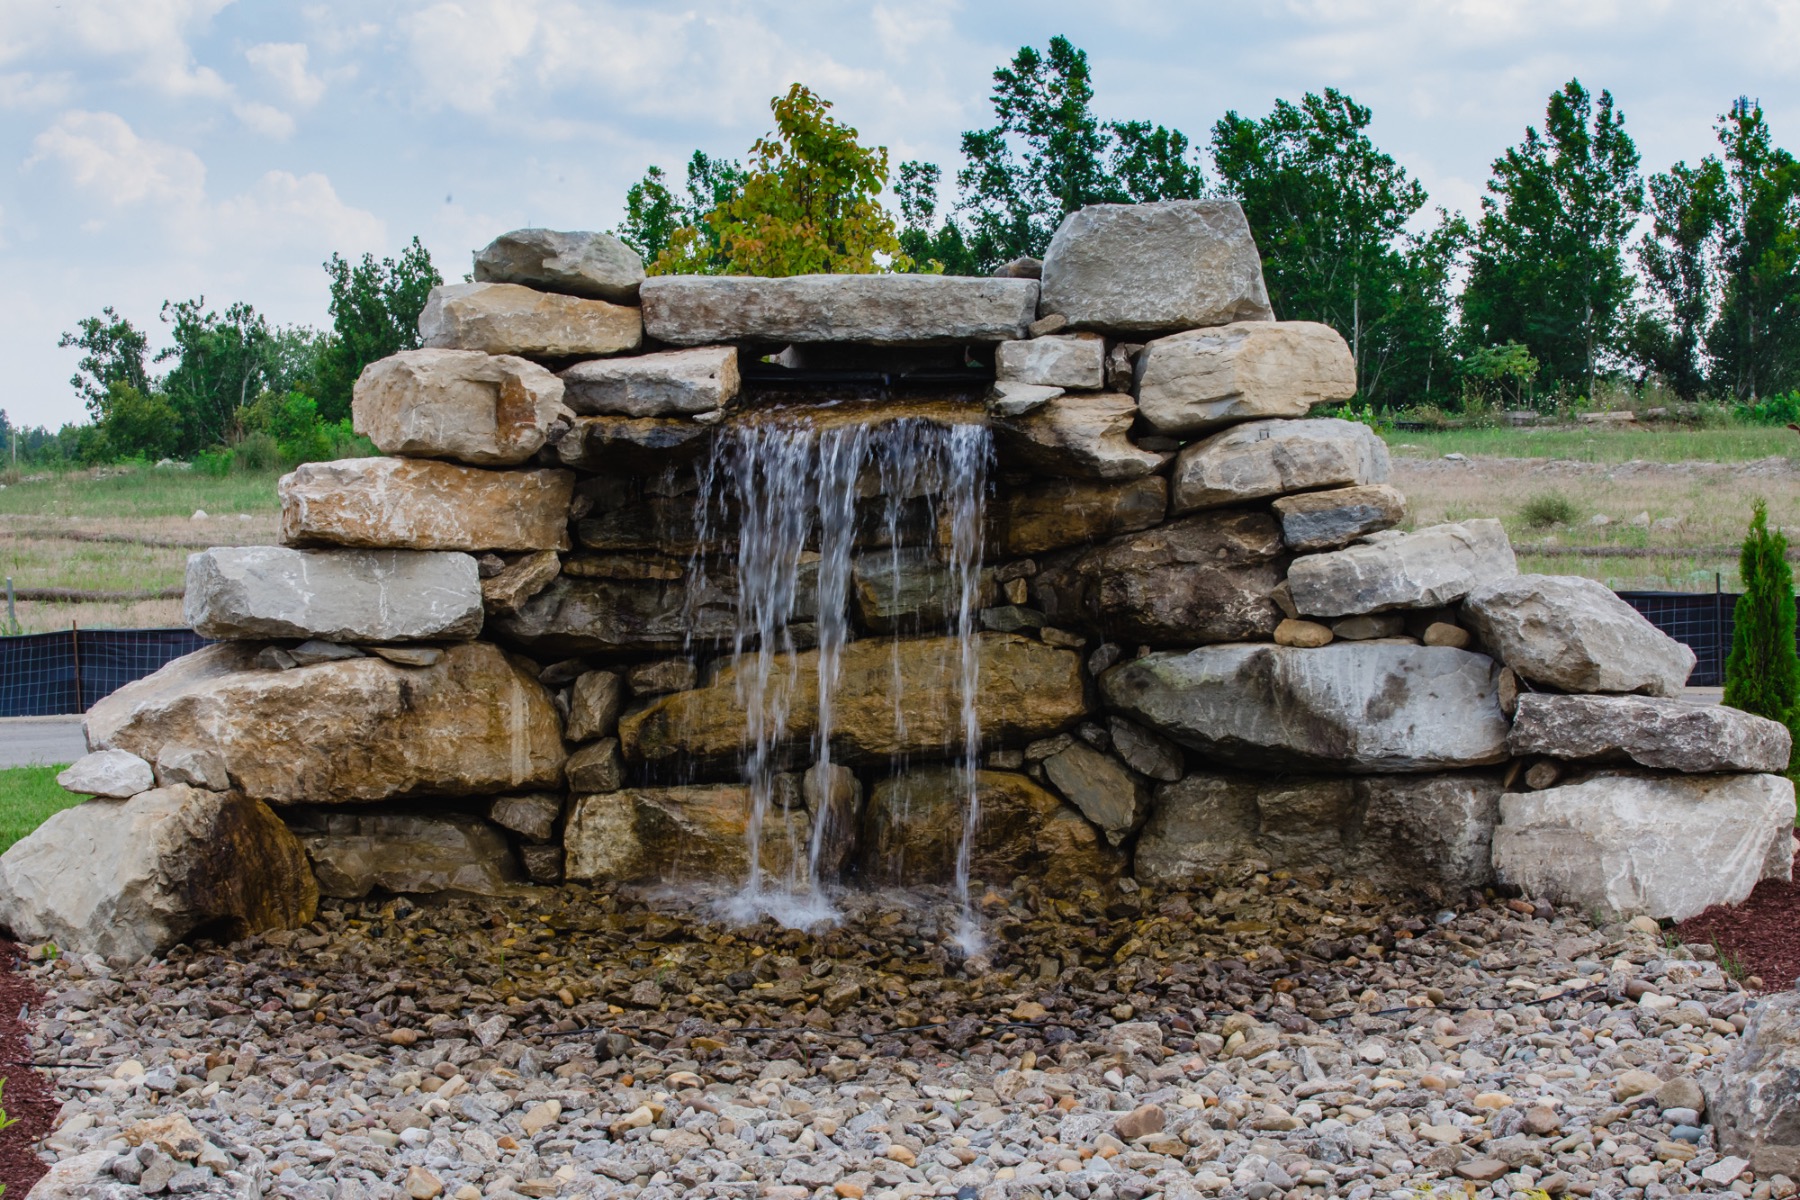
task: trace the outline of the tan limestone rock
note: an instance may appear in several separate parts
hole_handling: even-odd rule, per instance
[[[1168,482],[1159,475],[1122,482],[1094,482],[1078,480],[1053,480],[1004,491],[990,500],[988,508],[991,547],[1000,558],[1021,557],[1102,540],[1159,525],[1167,513]]]
[[[1344,339],[1330,326],[1313,322],[1252,320],[1184,332],[1149,342],[1140,358],[1137,397],[1144,420],[1161,434],[1188,437],[1243,420],[1277,417],[1305,417],[1314,403],[1351,398],[1356,392],[1355,367]]]
[[[426,459],[365,458],[303,464],[280,480],[281,538],[289,546],[338,546],[381,549],[488,551],[524,551],[568,549],[567,521],[574,480],[571,472],[555,470],[491,471]]]
[[[643,316],[639,308],[541,291],[509,283],[463,283],[434,287],[419,318],[419,329],[426,347],[484,351],[489,354],[563,358],[609,355],[637,349],[643,341]]]
[[[511,465],[524,462],[546,443],[554,426],[571,416],[563,405],[564,384],[548,371],[519,357],[449,349],[424,349],[397,353],[367,366],[356,381],[352,406],[354,430],[369,437],[384,453],[427,458],[445,458],[481,466]]]

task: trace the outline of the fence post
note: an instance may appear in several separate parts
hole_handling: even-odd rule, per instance
[[[1725,624],[1721,572],[1715,572],[1714,633],[1714,642],[1717,667],[1721,688],[1725,680],[1725,668],[1729,650],[1724,634]]]
[[[73,674],[75,705],[75,713],[79,714],[85,711],[82,696],[78,622],[72,620],[71,627],[71,647],[73,663]]]
[[[18,628],[16,618],[14,584],[12,577],[6,577],[5,582],[7,597],[7,607],[8,617],[7,632],[11,633]]]

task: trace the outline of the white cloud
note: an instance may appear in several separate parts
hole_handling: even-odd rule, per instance
[[[73,92],[73,80],[66,71],[42,74],[26,71],[0,74],[0,109],[25,109],[57,106],[66,103]]]
[[[90,56],[124,59],[132,65],[129,78],[170,96],[223,99],[230,94],[230,86],[211,68],[196,64],[187,40],[191,30],[207,23],[232,0],[74,0],[53,6],[37,0],[17,0],[0,6],[0,62],[72,50]]]
[[[304,107],[316,104],[326,92],[326,81],[308,71],[309,49],[304,43],[262,43],[245,50],[245,57],[254,66],[291,102]]]
[[[530,47],[539,22],[537,0],[445,0],[416,13],[402,23],[409,41],[410,56],[424,86],[424,97],[433,104],[469,113],[491,112],[499,95],[509,87],[513,68]],[[562,30],[558,38],[568,38],[573,31]]]
[[[212,211],[220,237],[258,246],[265,255],[271,244],[300,247],[316,253],[335,249],[349,254],[376,249],[386,244],[386,224],[369,212],[344,203],[327,177],[317,172],[299,176],[286,171],[274,170],[265,173],[249,190],[221,201]]]
[[[275,107],[258,102],[246,102],[234,106],[234,113],[247,127],[264,136],[276,140],[284,140],[294,133],[295,121],[290,115]]]
[[[48,161],[62,165],[76,188],[116,208],[148,202],[196,205],[204,196],[205,167],[199,157],[186,149],[138,136],[128,123],[115,113],[78,111],[66,112],[33,141],[33,153],[24,165],[29,168]]]

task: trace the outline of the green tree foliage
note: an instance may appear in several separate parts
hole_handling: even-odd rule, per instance
[[[900,249],[916,270],[955,275],[978,274],[978,264],[957,223],[953,221],[937,224],[937,190],[941,182],[941,169],[934,164],[913,160],[901,163],[894,189],[901,211],[902,224],[899,235]]]
[[[1800,655],[1796,654],[1796,608],[1791,571],[1786,560],[1787,540],[1781,532],[1768,529],[1766,503],[1759,499],[1754,505],[1753,518],[1740,554],[1740,571],[1744,592],[1735,604],[1732,646],[1726,662],[1723,702],[1729,706],[1782,722],[1795,730],[1800,694]]]
[[[159,387],[179,422],[178,448],[185,454],[229,441],[237,431],[236,414],[274,384],[277,359],[274,334],[264,317],[243,301],[230,305],[222,315],[206,308],[204,299],[165,303],[161,318],[170,325],[171,345],[156,356],[156,361],[174,363]]]
[[[147,370],[148,337],[108,305],[99,316],[85,318],[79,322],[79,332],[62,334],[58,343],[59,348],[75,347],[83,352],[70,384],[82,398],[90,414],[98,418],[114,384],[123,384],[144,393],[151,390]]]
[[[1717,207],[1719,312],[1705,340],[1717,387],[1748,401],[1800,386],[1800,167],[1789,152],[1774,146],[1760,106],[1740,103],[1731,115],[1721,119],[1718,132],[1724,150],[1722,198]]]
[[[416,235],[398,258],[376,259],[368,253],[355,265],[335,253],[323,266],[328,275],[332,329],[319,351],[311,390],[322,418],[330,423],[349,418],[354,383],[366,365],[400,351],[419,347],[418,320],[432,288],[444,282]]]
[[[1648,182],[1650,229],[1636,250],[1651,305],[1636,315],[1632,335],[1631,358],[1659,375],[1684,399],[1695,399],[1705,387],[1707,373],[1702,350],[1715,310],[1717,243],[1725,212],[1725,175],[1719,160],[1709,157],[1697,169],[1678,162],[1669,172],[1653,175]]]
[[[1333,88],[1321,95],[1308,93],[1298,105],[1279,99],[1268,117],[1257,121],[1229,111],[1214,127],[1212,142],[1215,166],[1225,192],[1241,202],[1260,250],[1271,300],[1280,318],[1322,321],[1338,329],[1352,349],[1360,392],[1370,401],[1420,400],[1449,380],[1450,276],[1468,233],[1460,219],[1441,214],[1435,229],[1423,234],[1408,233],[1408,225],[1427,203],[1427,191],[1369,139],[1370,110]]]
[[[737,195],[742,188],[746,173],[736,160],[713,159],[697,149],[686,165],[686,199],[681,199],[669,188],[665,172],[659,166],[649,166],[644,177],[627,191],[626,218],[613,233],[638,253],[647,265],[654,265],[681,230],[692,230],[690,237],[698,240],[710,263],[719,251],[716,234],[706,220],[708,214]]]
[[[1595,379],[1609,358],[1625,350],[1633,280],[1626,265],[1625,244],[1644,201],[1638,154],[1608,91],[1595,98],[1575,79],[1549,98],[1542,133],[1528,126],[1523,141],[1496,159],[1477,228],[1467,285],[1462,298],[1465,333],[1474,345],[1519,341],[1542,363],[1546,382],[1591,394]]]
[[[82,447],[82,457],[89,461],[109,461],[129,456],[154,461],[183,454],[185,448],[182,416],[164,393],[156,391],[144,391],[124,382],[113,382],[96,416],[97,436]]]

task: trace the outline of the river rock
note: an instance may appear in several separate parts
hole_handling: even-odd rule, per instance
[[[382,643],[471,638],[480,632],[483,618],[480,583],[475,559],[463,553],[399,550],[308,550],[257,546],[216,548],[189,555],[183,618],[200,636],[217,639],[317,638],[325,641]]]
[[[554,470],[490,471],[427,459],[369,458],[303,464],[279,480],[282,543],[295,547],[334,546],[380,549],[483,551],[559,550],[569,548],[567,522],[574,481],[571,472]]]
[[[681,467],[698,459],[707,448],[714,434],[713,426],[687,418],[593,416],[575,418],[569,432],[555,444],[559,462],[579,470],[609,474],[657,475],[673,467]]]
[[[1170,456],[1166,453],[1143,450],[1134,445],[1128,435],[1136,417],[1136,406],[1129,396],[1100,393],[1063,394],[1021,417],[993,421],[997,448],[1004,459],[1010,459],[1047,475],[1114,481],[1137,479],[1158,471]]]
[[[1376,642],[1349,642],[1314,648],[1240,644],[1203,647],[1192,651],[1154,653],[1109,670],[1100,680],[1104,703],[1222,764],[1267,770],[1328,769],[1357,773],[1430,772],[1497,763],[1507,758],[1507,723],[1497,704],[1497,666],[1485,656],[1447,648]]]
[[[488,823],[466,814],[318,811],[292,817],[293,829],[311,860],[322,895],[357,900],[377,889],[394,894],[419,894],[452,891],[498,896],[523,878],[506,838]]]
[[[266,805],[236,793],[220,793],[179,785],[141,792],[130,800],[94,799],[54,814],[0,857],[0,923],[23,941],[55,943],[64,952],[134,959],[164,952],[201,925],[228,941],[266,930],[294,928],[313,920],[319,894],[300,844]]]
[[[600,795],[576,795],[564,833],[566,877],[574,881],[669,883],[691,880],[735,883],[747,878],[750,864],[747,831],[751,810],[750,790],[740,783],[627,789]],[[775,810],[764,824],[759,856],[763,871],[785,878],[803,858],[808,833],[806,813]]]
[[[567,405],[579,414],[655,417],[708,413],[722,408],[739,393],[738,349],[733,346],[708,346],[616,359],[599,359],[580,363],[561,372]]]
[[[1406,497],[1399,489],[1386,484],[1371,484],[1282,497],[1273,502],[1272,508],[1281,524],[1284,540],[1290,549],[1301,552],[1335,549],[1368,534],[1392,528],[1404,519],[1407,509]]]
[[[1159,333],[1245,321],[1273,320],[1256,245],[1238,202],[1225,200],[1089,205],[1064,217],[1044,257],[1040,312],[1063,314],[1072,326],[1112,333]]]
[[[575,680],[571,690],[566,735],[571,742],[583,742],[612,735],[615,731],[618,716],[623,706],[624,679],[613,671],[597,670],[584,673]]]
[[[564,798],[558,793],[529,793],[521,795],[499,797],[491,801],[486,811],[488,820],[529,840],[541,843],[548,842],[553,838],[564,807]]]
[[[1694,650],[1670,638],[1603,584],[1579,577],[1515,575],[1473,589],[1462,608],[1465,620],[1491,652],[1530,682],[1569,692],[1637,693],[1667,697],[1679,696],[1696,662]]]
[[[1357,391],[1354,362],[1342,336],[1329,326],[1320,323],[1253,320],[1181,333],[1149,342],[1138,360],[1136,396],[1145,421],[1160,433],[1184,438],[1225,425],[1251,419],[1306,416],[1314,404],[1351,398]]]
[[[653,339],[678,346],[740,341],[774,343],[848,342],[894,345],[934,345],[1023,339],[1036,311],[1039,286],[1036,280],[913,274],[835,274],[774,278],[735,276],[658,276],[647,279],[641,290],[646,333]]]
[[[644,339],[643,315],[638,308],[597,300],[549,293],[514,284],[474,282],[433,287],[418,322],[424,347],[479,351],[496,355],[517,355],[556,359],[603,356],[636,350]]]
[[[884,638],[850,641],[842,650],[833,722],[834,758],[850,765],[883,761],[897,754],[939,753],[958,741],[961,729],[959,645],[954,637],[929,637],[896,643]],[[1077,722],[1086,712],[1078,654],[1013,634],[977,634],[977,714],[985,742],[1029,740],[1055,733]],[[733,762],[741,749],[747,719],[738,694],[738,666],[725,666],[706,686],[661,697],[620,719],[620,734],[628,762]],[[788,689],[788,737],[802,745],[813,735],[817,721],[818,651],[805,651],[790,662],[777,658],[769,687]],[[896,655],[901,672],[897,691],[895,679]]]
[[[613,235],[595,232],[563,232],[540,229],[521,229],[501,235],[475,255],[473,273],[475,282],[519,284],[547,291],[629,304],[637,301],[639,287],[646,277],[641,257]]]
[[[1514,757],[1545,755],[1561,759],[1603,762],[1633,762],[1646,767],[1690,773],[1743,771],[1785,773],[1791,756],[1791,732],[1781,723],[1728,707],[1694,705],[1675,699],[1526,693],[1520,694],[1509,743]]]
[[[1391,465],[1385,443],[1365,424],[1333,418],[1316,419],[1255,421],[1241,424],[1185,447],[1177,457],[1172,476],[1172,512],[1179,514],[1309,490],[1386,482]]]
[[[426,349],[400,352],[366,366],[355,384],[352,408],[354,430],[368,437],[382,452],[416,458],[445,458],[481,466],[516,465],[532,457],[570,415],[563,404],[564,386],[554,374],[522,358],[451,349]]]
[[[1288,584],[1296,607],[1303,615],[1317,617],[1357,616],[1397,608],[1415,609],[1438,608],[1460,600],[1482,585],[1516,575],[1516,561],[1503,527],[1498,520],[1481,519],[1433,526],[1410,533],[1389,535],[1338,551],[1296,558],[1288,573]]]
[[[57,774],[56,783],[72,794],[121,799],[127,799],[156,786],[155,772],[150,763],[137,755],[121,750],[105,750],[88,753]]]
[[[1554,903],[1624,915],[1644,914],[1657,919],[1684,920],[1715,904],[1739,904],[1762,879],[1792,879],[1795,809],[1793,784],[1780,775],[1754,774],[1660,777],[1607,773],[1573,784],[1501,797],[1501,823],[1494,836],[1494,863],[1500,879]]]
[[[1102,831],[1111,845],[1118,846],[1141,825],[1149,809],[1150,787],[1116,759],[1077,740],[1060,752],[1045,759],[1042,764],[1046,776],[1054,788]]]
[[[1706,1111],[1722,1153],[1746,1159],[1757,1176],[1800,1175],[1800,991],[1767,992],[1749,1012],[1749,1022],[1723,1063],[1706,1082]]]
[[[1004,490],[989,499],[987,513],[991,553],[997,558],[1017,558],[1100,541],[1117,535],[1150,528],[1163,522],[1168,507],[1168,483],[1163,477],[1154,475],[1122,482],[1095,482],[1079,480],[1052,480]]]
[[[615,651],[679,651],[689,645],[729,641],[735,626],[733,590],[712,580],[691,599],[686,580],[626,580],[570,576],[564,573],[514,613],[495,616],[488,627],[490,636],[536,654],[558,656]]]
[[[560,722],[551,698],[530,670],[486,642],[450,645],[435,665],[409,668],[373,656],[281,671],[246,669],[248,647],[208,646],[98,700],[87,713],[87,737],[95,748],[122,748],[152,759],[169,743],[213,750],[225,760],[234,785],[254,798],[277,804],[336,804],[415,796],[484,795],[560,785],[564,754]]]
[[[1124,862],[1077,811],[1023,775],[982,769],[974,777],[979,816],[970,848],[970,876],[983,882],[1005,883],[1020,875],[1036,875],[1067,889],[1084,877],[1104,882],[1119,876]],[[956,768],[922,767],[881,781],[873,787],[863,821],[859,855],[862,876],[875,886],[909,886],[953,881],[970,793],[966,776]]]
[[[1284,550],[1274,522],[1266,513],[1236,511],[1200,514],[1117,539],[1042,570],[1034,582],[1035,593],[1052,625],[1087,628],[1108,638],[1166,646],[1259,639],[1270,636],[1282,618],[1270,594],[1280,581]]]
[[[1104,386],[1105,339],[1096,334],[1082,333],[1003,342],[995,348],[996,380],[1071,389],[1098,390]]]

